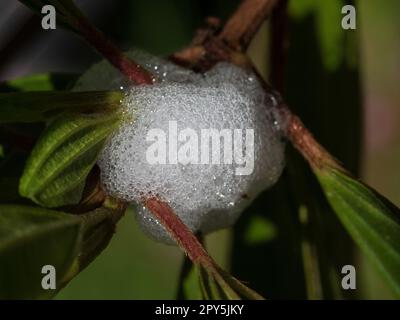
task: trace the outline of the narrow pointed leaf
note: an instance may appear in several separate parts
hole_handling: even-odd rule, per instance
[[[332,168],[325,168],[323,169],[314,169],[325,193],[332,207],[351,236],[364,252],[377,267],[396,294],[400,297],[400,217],[398,209],[392,204],[367,186],[344,173]]]
[[[88,265],[105,249],[115,232],[116,223],[117,223],[124,213],[126,208],[125,205],[118,205],[114,207],[101,207],[81,215],[79,215],[83,222],[81,251],[78,259],[79,265],[78,264],[79,273]]]
[[[186,252],[198,271],[200,278],[201,291],[205,298],[218,299],[228,299],[235,300],[243,298],[250,299],[263,299],[261,296],[234,278],[229,274],[221,269],[210,256],[203,246],[201,242],[173,211],[169,204],[156,198],[152,197],[145,200],[144,204],[151,212],[158,221],[165,226],[170,235],[174,238],[179,246]]]
[[[79,251],[81,231],[81,220],[74,216],[47,209],[34,207],[10,205],[0,205],[0,299],[36,299],[51,298],[62,285],[64,278],[69,272]],[[42,280],[45,275],[41,272],[44,265],[50,265],[54,267],[56,272],[56,290],[44,290],[42,286]]]
[[[210,269],[204,266],[196,265],[194,267],[199,277],[199,285],[202,297],[207,300],[238,300],[242,299],[253,300],[263,300],[264,298],[256,292],[248,287],[228,273],[220,268]]]
[[[106,139],[119,124],[119,113],[108,113],[106,114],[78,115],[65,116],[56,119],[47,127],[32,151],[27,161],[20,183],[20,194],[43,206],[54,207],[75,204],[81,199],[86,177],[94,165]]]
[[[54,89],[51,79],[51,74],[36,74],[7,81],[7,85],[20,91],[49,91]]]
[[[37,207],[14,205],[0,205],[0,299],[45,299],[52,298],[70,281],[99,255],[107,245],[115,232],[115,226],[125,211],[125,205],[117,205],[99,208],[81,215],[74,215],[52,210]],[[42,279],[47,275],[42,273],[42,268],[46,265],[55,266],[56,288],[52,290],[44,290],[42,286]]]
[[[224,291],[219,285],[213,275],[205,269],[200,266],[197,266],[196,270],[199,276],[200,288],[201,293],[204,300],[231,300],[236,299],[234,300],[239,300],[240,298],[232,289],[228,287]]]
[[[70,84],[75,82],[79,75],[72,73],[40,73],[36,74],[32,74],[8,80],[5,82],[0,84],[0,92],[14,92],[16,91],[21,92],[42,91],[61,90],[65,90]]]
[[[16,92],[0,94],[0,123],[21,122],[34,122],[45,121],[63,113],[86,113],[100,111],[117,109],[123,96],[122,92],[115,91],[83,92],[51,91],[53,92]]]

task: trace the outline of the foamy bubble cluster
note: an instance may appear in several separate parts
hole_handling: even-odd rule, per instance
[[[266,94],[254,75],[227,63],[221,63],[205,74],[197,74],[156,58],[135,54],[135,59],[155,74],[158,81],[153,85],[134,87],[127,87],[122,78],[103,62],[103,77],[107,78],[107,84],[100,81],[99,75],[95,76],[96,83],[88,81],[91,73],[95,75],[100,70],[91,70],[80,81],[77,89],[110,89],[110,85],[116,87],[125,86],[126,94],[123,104],[129,120],[110,138],[103,151],[98,162],[101,170],[101,180],[107,193],[138,205],[136,214],[142,229],[157,240],[169,243],[171,239],[164,228],[141,204],[143,197],[154,196],[169,203],[172,209],[192,231],[206,233],[232,225],[246,206],[262,191],[274,184],[280,175],[284,165],[284,143],[281,137],[283,126],[282,121],[277,117],[275,97]],[[236,151],[232,140],[232,162],[224,161],[225,150],[224,139],[220,140],[219,152],[220,156],[220,164],[212,164],[212,152],[210,148],[209,163],[202,162],[200,154],[191,158],[199,161],[175,161],[174,146],[178,151],[191,140],[199,147],[197,152],[201,153],[201,133],[203,129],[224,130],[234,136],[235,130],[241,129],[243,134],[238,141],[242,142],[239,149],[242,156],[251,151],[252,162],[250,174],[239,175],[237,169],[249,164],[235,162]],[[156,143],[159,147],[165,144],[166,153],[157,159],[166,159],[165,163],[151,163],[149,159],[150,147]],[[247,144],[246,129],[252,129],[254,134],[254,142],[251,146]],[[166,136],[149,139],[149,133],[153,129],[164,132]],[[186,129],[198,134],[196,139],[189,135],[181,134]],[[171,134],[171,124],[175,126],[176,132]],[[160,156],[160,150],[156,149],[155,156]],[[191,154],[194,149],[184,149]],[[89,87],[84,84],[90,82]]]

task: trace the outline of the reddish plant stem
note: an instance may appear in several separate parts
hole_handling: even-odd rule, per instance
[[[245,50],[263,22],[271,12],[274,7],[276,9],[273,15],[272,28],[272,40],[273,52],[271,56],[272,76],[272,80],[275,87],[282,91],[283,87],[284,67],[287,53],[288,43],[288,39],[287,0],[244,0],[233,15],[228,21],[222,31],[217,37],[232,48],[240,52]],[[281,110],[287,122],[287,137],[300,152],[309,162],[311,166],[318,168],[328,165],[344,171],[340,165],[315,139],[311,133],[297,116],[292,113],[286,105],[282,104]],[[266,91],[268,91],[272,88],[260,77]],[[234,59],[230,58],[229,61],[235,63]],[[236,52],[230,52],[231,57]],[[221,59],[227,59],[221,55]]]
[[[175,63],[200,71],[204,71],[210,68],[216,63],[220,61],[228,61],[243,67],[248,65],[247,57],[242,53],[245,51],[264,20],[268,17],[278,0],[244,0],[225,25],[220,33],[218,33],[218,28],[215,27],[215,20],[211,26],[208,18],[206,28],[200,28],[197,33],[191,46],[173,54],[171,58]]]
[[[244,66],[249,64],[242,52],[245,50],[262,23],[270,13],[277,0],[244,0],[232,17],[227,23],[219,35],[210,33],[203,39],[203,43],[196,43],[191,47],[173,55],[172,59],[190,67],[201,70],[212,66],[215,62],[223,60],[228,61]],[[218,268],[215,263],[195,236],[173,211],[167,203],[156,198],[144,199],[144,204],[176,240],[178,244],[188,255],[191,260],[215,273]],[[139,65],[129,59],[108,40],[106,36],[85,20],[80,20],[80,30],[88,42],[93,46],[116,67],[132,81],[137,84],[153,84],[153,79],[149,73]],[[340,167],[328,152],[316,142],[312,135],[304,126],[299,118],[291,113],[286,106],[282,106],[282,112],[286,113],[288,125],[287,135],[294,145],[312,165],[318,167],[328,163],[336,167]]]
[[[312,134],[304,125],[298,116],[292,113],[287,105],[281,102],[280,107],[283,119],[285,119],[287,128],[286,133],[287,138],[291,141],[293,145],[303,156],[313,168],[322,168],[326,166],[334,167],[341,170],[344,170],[336,159],[323,147],[317,142]],[[288,9],[288,0],[280,0],[277,4],[273,11],[271,21],[271,35],[270,64],[271,68],[270,79],[272,84],[279,92],[283,92],[284,88],[284,84],[285,68],[289,43],[289,25],[287,9]],[[264,85],[266,91],[270,90],[268,85],[260,76],[259,79]]]
[[[298,116],[292,113],[286,105],[281,105],[281,110],[287,122],[287,138],[291,141],[293,145],[304,157],[313,168],[322,169],[325,167],[332,167],[342,171],[345,171],[336,159],[323,147],[317,142],[312,134],[304,125]]]
[[[231,47],[232,49],[240,51],[245,51],[256,33],[268,15],[269,15],[277,0],[243,0],[235,12],[225,25],[218,37]]]
[[[89,42],[89,44],[92,46],[102,55],[107,59],[131,81],[137,85],[150,84],[154,83],[154,79],[148,71],[130,59],[117,47],[99,30],[96,28],[83,17],[78,20],[80,34]]]
[[[200,242],[187,226],[179,218],[173,211],[167,203],[156,198],[144,199],[144,204],[168,231],[170,235],[172,235],[182,249],[186,252],[193,263],[198,263],[207,268],[213,271],[216,267],[216,264],[208,254]]]
[[[243,54],[261,24],[270,13],[277,1],[267,0],[244,0],[232,17],[227,23],[220,34],[216,36],[214,27],[202,31],[190,47],[173,55],[172,60],[186,66],[199,70],[205,70],[211,67],[216,61],[228,61],[244,67],[252,66]],[[174,213],[167,203],[154,198],[144,200],[145,205],[164,226],[194,263],[198,263],[215,272],[218,268],[196,237],[180,219]],[[318,168],[329,165],[339,168],[341,167],[332,156],[319,144],[297,116],[291,113],[287,106],[282,103],[281,110],[287,122],[287,137],[309,162],[313,166]],[[279,53],[283,54],[286,50],[287,42],[285,42],[285,24],[281,25],[276,22],[277,26],[280,30],[275,41],[279,42]],[[279,57],[275,78],[277,85],[283,88],[283,80],[282,67],[284,63],[284,57]],[[287,1],[283,0],[284,2],[277,15],[277,19],[285,14]],[[269,92],[270,86],[263,81],[265,90]],[[276,62],[278,57],[274,57]]]

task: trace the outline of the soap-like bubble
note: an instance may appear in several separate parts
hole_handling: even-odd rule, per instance
[[[98,161],[101,171],[101,180],[106,191],[114,196],[136,204],[136,214],[141,228],[154,238],[167,243],[171,243],[171,238],[163,227],[142,204],[143,197],[156,197],[167,202],[174,211],[192,231],[206,233],[232,225],[244,209],[261,192],[275,183],[279,177],[284,166],[284,143],[282,139],[283,122],[277,115],[275,99],[266,93],[254,75],[228,63],[220,63],[204,74],[197,74],[157,58],[135,53],[134,59],[156,75],[158,82],[152,85],[130,86],[104,61],[86,74],[78,83],[76,90],[125,88],[126,96],[123,102],[124,112],[130,117],[108,141]],[[220,133],[232,133],[232,148],[231,161],[225,161],[224,154],[229,143],[225,145],[225,139],[221,139],[218,150],[221,160],[219,164],[212,164],[212,149],[208,155],[210,161],[202,164],[201,160],[202,130],[212,129]],[[198,162],[171,161],[170,150],[175,148],[179,151],[189,140],[179,140],[180,135],[186,129],[198,137],[192,139],[198,147]],[[234,141],[240,141],[242,155],[251,152],[251,170],[245,174],[239,175],[237,169],[250,163],[235,163],[235,145]],[[149,147],[156,142],[165,142],[166,151],[163,163],[149,163]],[[149,132],[152,128],[165,133],[164,137],[149,141]],[[246,129],[253,129],[254,142],[251,146],[247,144]],[[99,70],[103,70],[103,76],[95,76],[96,83],[92,82],[87,86],[90,76],[98,74]],[[242,130],[240,140],[234,140],[235,130]],[[102,82],[102,77],[108,78],[107,84]],[[175,128],[177,136],[171,133],[171,128]]]

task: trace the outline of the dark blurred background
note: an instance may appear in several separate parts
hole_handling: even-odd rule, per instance
[[[335,93],[335,85],[340,79],[336,77],[329,87],[338,107],[336,122],[329,125],[329,131],[335,140],[335,128],[339,131],[354,113],[351,108],[354,101],[361,102],[363,112],[361,120],[362,136],[361,147],[354,145],[354,152],[359,152],[361,165],[359,174],[366,182],[400,206],[400,92],[398,88],[400,81],[400,21],[398,17],[400,2],[396,0],[355,1],[357,12],[357,28],[355,41],[358,46],[358,53],[354,55],[358,76],[347,78],[349,91],[344,96],[339,92]],[[117,232],[108,248],[57,296],[61,299],[142,299],[175,298],[180,267],[183,258],[179,249],[152,242],[138,229],[132,213],[128,212],[119,225]],[[166,55],[183,47],[189,43],[196,28],[202,25],[205,17],[212,15],[225,20],[237,6],[238,1],[164,0],[87,0],[76,2],[92,21],[120,46],[125,49],[136,47],[155,54]],[[0,82],[35,73],[81,73],[100,57],[77,36],[59,28],[54,31],[44,31],[40,26],[40,20],[16,0],[1,0],[0,5]],[[341,16],[336,10],[340,0],[291,0],[304,4],[289,6],[291,25],[291,50],[297,54],[296,62],[289,56],[288,68],[304,73],[293,76],[289,70],[287,82],[315,77],[315,60],[309,59],[306,52],[301,56],[302,48],[310,48],[299,34],[302,29],[293,30],[293,26],[311,25],[316,35],[316,54],[329,73],[342,63],[340,53],[344,51],[338,30]],[[364,258],[357,252],[359,291],[358,295],[365,298],[390,298],[391,294],[382,282],[380,277]],[[269,63],[270,25],[267,21],[260,30],[249,49],[249,54],[264,77],[268,78],[270,67]],[[212,255],[229,270],[233,234],[231,230],[225,230],[209,236],[206,240]],[[271,241],[288,231],[280,229],[271,222],[266,211],[264,218],[250,222],[258,226],[244,235],[249,244]],[[296,94],[287,89],[288,100],[294,109],[303,107]],[[305,105],[316,88],[300,88],[298,95],[305,95]],[[261,259],[268,261],[272,257],[265,256],[242,262],[249,269]],[[274,261],[276,273],[269,277],[279,277],[279,265],[288,261]],[[310,121],[310,127],[318,132],[318,124]],[[236,276],[243,280],[248,280],[245,272]],[[273,296],[284,298],[278,289]],[[341,159],[339,146],[336,156],[346,163],[346,159]],[[324,3],[324,9],[317,5],[312,2]],[[358,139],[358,132],[348,140]],[[329,146],[329,138],[321,136]],[[336,27],[329,26],[333,19]],[[308,111],[319,114],[314,108]]]

